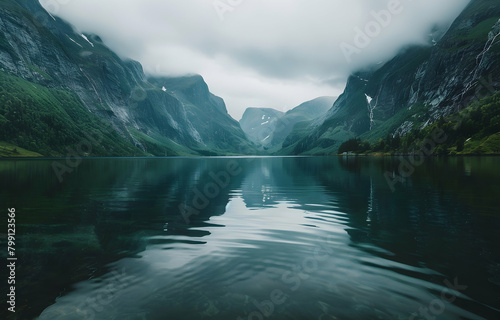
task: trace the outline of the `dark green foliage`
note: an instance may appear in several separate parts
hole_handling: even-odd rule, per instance
[[[21,154],[41,153],[45,156],[66,156],[72,150],[76,150],[77,156],[130,156],[199,155],[202,148],[202,154],[232,155],[252,152],[253,146],[249,143],[237,122],[229,116],[222,99],[212,95],[201,76],[171,78],[162,85],[162,79],[147,79],[140,64],[134,61],[124,61],[103,44],[99,37],[91,34],[83,35],[61,19],[50,16],[37,0],[1,0],[0,5],[0,19],[6,27],[0,30],[0,53],[2,57],[0,64],[0,141],[9,146],[7,150],[0,152],[0,156],[13,156],[11,145],[17,147]],[[90,148],[78,150],[90,132],[103,138]]]
[[[455,51],[459,49],[465,49],[474,45],[478,44],[482,47],[484,42],[487,40],[488,34],[491,30],[492,26],[498,21],[498,15],[499,9],[497,0],[482,0],[478,1],[473,1],[469,4],[468,9],[464,11],[451,28],[452,32],[449,32],[445,40],[440,44],[444,50]],[[461,21],[466,21],[472,25],[472,29],[468,30],[467,29],[458,27]]]
[[[397,135],[407,135],[410,129],[427,127],[436,121],[435,114],[448,115],[451,107],[485,94],[489,95],[497,89],[500,72],[497,62],[500,56],[500,43],[497,38],[493,44],[492,39],[498,32],[498,18],[500,14],[500,5],[498,0],[473,0],[449,28],[437,28],[431,36],[434,45],[418,46],[409,46],[403,49],[390,61],[355,73],[350,77],[343,93],[328,113],[324,122],[318,126],[312,126],[304,138],[296,140],[294,148],[287,146],[286,154],[329,154],[338,150],[342,142],[355,138],[369,141],[377,152],[400,152],[407,153],[417,150],[430,132],[427,128],[407,138],[398,139]],[[444,129],[449,136],[448,140],[433,151],[442,154],[457,152],[469,152],[467,140],[480,132],[484,138],[497,132],[497,114],[493,107],[491,116],[478,109],[475,116],[486,118],[486,126],[482,128],[480,118],[461,125],[459,130],[448,128],[446,123],[451,119],[440,119],[437,126]],[[395,137],[387,139],[389,134]]]
[[[367,141],[362,141],[359,139],[350,139],[342,144],[339,148],[338,153],[341,154],[345,152],[362,153],[369,151],[371,148],[370,143]]]
[[[456,153],[457,152],[462,152],[464,150],[464,146],[465,140],[464,138],[459,138],[457,141]]]
[[[32,83],[17,77],[0,72],[0,141],[4,141],[28,150],[34,151],[46,156],[67,156],[68,148],[75,150],[82,141],[88,140],[86,134],[97,134],[103,138],[103,143],[92,145],[91,156],[103,156],[136,154],[143,155],[141,151],[128,146],[128,142],[112,130],[106,130],[104,125],[99,118],[88,112],[77,96],[71,92],[59,89],[46,88],[40,85]],[[86,154],[79,154],[80,157]]]
[[[446,118],[442,117],[433,124],[428,126],[421,130],[413,129],[409,133],[402,137],[389,135],[384,139],[379,139],[378,142],[371,144],[366,151],[364,144],[368,142],[357,139],[351,139],[343,143],[339,149],[339,154],[345,152],[364,153],[368,152],[372,153],[376,152],[395,153],[409,153],[422,151],[424,142],[433,141],[434,148],[431,148],[431,155],[439,155],[443,156],[457,154],[498,154],[500,149],[500,141],[498,138],[500,131],[500,91],[495,94],[482,99],[474,103],[469,107],[461,111]],[[435,132],[440,132],[443,137],[445,137],[444,141],[435,143]]]

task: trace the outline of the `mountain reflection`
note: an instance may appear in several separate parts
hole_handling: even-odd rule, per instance
[[[296,297],[281,306],[279,317],[289,318],[293,311],[349,318],[367,313],[374,307],[370,301],[360,307],[359,299],[375,299],[374,292],[385,291],[377,274],[388,279],[407,277],[423,282],[410,289],[403,286],[409,279],[401,278],[394,288],[400,307],[379,308],[387,316],[407,316],[417,309],[428,284],[443,286],[443,280],[458,278],[468,286],[466,295],[491,306],[500,305],[497,296],[488,294],[497,290],[500,282],[500,261],[497,211],[500,173],[497,158],[431,159],[418,169],[392,192],[383,173],[397,169],[398,159],[350,158],[257,158],[100,159],[86,160],[60,184],[51,170],[52,161],[0,161],[1,201],[10,203],[23,213],[18,224],[20,260],[25,264],[19,272],[21,300],[30,301],[29,316],[36,317],[61,295],[65,297],[44,312],[51,317],[62,308],[71,309],[73,299],[83,299],[85,293],[74,284],[91,279],[106,279],[116,264],[123,266],[137,278],[129,288],[149,301],[149,311],[180,316],[185,309],[197,305],[190,319],[200,319],[211,314],[233,319],[253,311],[250,297],[261,299],[277,288]],[[306,260],[324,238],[331,239],[335,256],[331,257],[312,274],[305,275],[298,292],[292,295],[289,291],[294,278],[285,276],[292,266]],[[464,306],[486,317],[494,313],[487,307],[470,304],[466,298],[459,298],[445,319],[461,314],[459,307]],[[357,277],[367,277],[365,285],[378,291],[360,290]],[[406,302],[403,292],[414,289],[416,296]],[[111,308],[96,319],[117,316]],[[342,312],[329,303],[333,301],[348,306]],[[115,303],[129,305],[128,301],[118,299]],[[83,282],[86,291],[91,290],[90,283]],[[137,280],[151,277],[141,285]],[[73,317],[57,317],[53,319],[77,319]],[[338,270],[344,270],[344,276],[338,277]],[[149,313],[148,319],[158,318]]]

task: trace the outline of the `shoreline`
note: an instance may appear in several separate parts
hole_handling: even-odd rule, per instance
[[[230,159],[245,158],[301,158],[314,157],[359,158],[367,158],[371,157],[376,158],[391,158],[415,156],[415,154],[397,153],[399,154],[354,154],[344,155],[340,154],[332,155],[245,155],[197,156],[196,155],[190,156],[110,156],[81,157],[82,160],[111,159],[209,159],[226,158]],[[443,155],[434,155],[426,156],[423,158],[452,158],[475,157],[500,157],[500,153],[496,153],[492,154],[465,154]],[[0,161],[23,160],[64,160],[68,158],[66,157],[7,157],[0,156]]]

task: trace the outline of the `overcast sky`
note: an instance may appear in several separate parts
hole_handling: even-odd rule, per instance
[[[229,113],[238,121],[245,109],[252,106],[269,107],[284,111],[319,96],[337,96],[342,93],[349,72],[389,59],[403,47],[412,44],[428,44],[430,30],[437,24],[449,24],[471,0],[254,0],[39,0],[49,12],[70,21],[79,31],[98,34],[108,46],[122,56],[140,61],[147,73],[163,75],[202,74],[213,93],[225,99]]]

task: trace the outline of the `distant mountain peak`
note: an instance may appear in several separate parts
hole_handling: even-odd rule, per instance
[[[284,140],[291,132],[296,123],[310,121],[324,114],[332,105],[335,100],[335,97],[320,97],[313,100],[305,102],[295,108],[290,110],[285,113],[271,108],[262,108],[252,107],[246,109],[240,123],[243,130],[250,139],[266,148],[273,147],[280,147]]]

